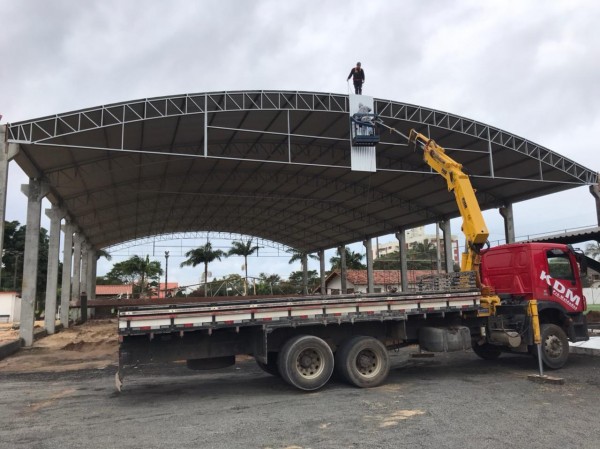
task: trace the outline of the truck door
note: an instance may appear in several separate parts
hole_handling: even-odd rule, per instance
[[[557,248],[546,250],[547,270],[541,269],[539,280],[542,285],[542,295],[537,296],[541,299],[547,299],[561,304],[567,312],[579,312],[584,310],[584,299],[576,262],[574,257],[570,253]]]

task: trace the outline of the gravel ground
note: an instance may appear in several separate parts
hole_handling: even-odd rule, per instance
[[[482,361],[471,352],[437,355],[433,358],[410,359],[408,349],[393,354],[394,367],[386,385],[372,389],[356,389],[335,381],[318,392],[303,393],[260,371],[251,358],[227,369],[200,373],[189,371],[184,365],[175,364],[159,369],[136,370],[125,378],[124,392],[118,394],[113,390],[115,367],[58,372],[0,373],[0,448],[20,449],[53,448],[245,448],[299,449],[318,448],[389,448],[408,447],[431,448],[600,448],[600,429],[598,422],[600,391],[600,357],[572,355],[567,367],[551,374],[565,378],[565,385],[536,384],[527,380],[527,375],[537,372],[533,358],[505,355],[493,362]]]

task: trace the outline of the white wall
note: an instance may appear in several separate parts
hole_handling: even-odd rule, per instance
[[[19,322],[20,318],[20,314],[21,298],[17,296],[17,292],[0,292],[0,316],[2,321],[6,320],[6,316],[8,316],[8,322]]]
[[[584,288],[583,291],[585,298],[586,296],[587,304],[600,304],[600,288]]]

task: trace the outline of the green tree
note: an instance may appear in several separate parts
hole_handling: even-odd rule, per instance
[[[208,264],[216,260],[220,261],[222,257],[226,257],[226,254],[221,250],[217,250],[213,249],[211,243],[207,242],[204,246],[186,252],[185,255],[188,259],[181,263],[179,267],[190,266],[194,267],[200,264],[204,264],[204,278],[205,282],[204,295],[206,298],[208,295],[208,290],[206,287],[208,280]]]
[[[350,250],[346,246],[345,248],[346,268],[351,269],[363,270],[367,268],[362,262],[364,255]],[[338,247],[337,256],[330,257],[331,270],[340,269],[341,267],[341,255]]]
[[[292,255],[288,262],[291,264],[297,261],[302,261],[303,285],[304,294],[308,294],[309,285],[308,264],[308,257],[318,261],[318,257],[305,251],[295,249],[291,249],[287,251]]]
[[[148,254],[145,258],[135,255],[124,261],[114,264],[112,268],[103,278],[109,283],[122,284],[132,284],[134,291],[142,295],[148,292],[150,287],[155,283],[157,283],[160,277],[163,273],[160,262],[156,261],[150,261]]]
[[[304,271],[293,271],[289,276],[287,282],[283,283],[283,289],[288,293],[303,294],[305,289],[304,284]],[[316,270],[308,270],[307,275],[307,287],[309,291],[315,290],[313,289],[320,284],[320,276],[318,275]]]
[[[230,256],[234,255],[237,256],[243,256],[244,258],[245,277],[244,292],[247,296],[248,288],[248,263],[247,258],[251,255],[258,251],[260,247],[257,245],[252,246],[252,237],[246,241],[232,241],[232,248],[228,251],[227,255]]]
[[[260,273],[258,279],[256,286],[257,290],[257,294],[262,295],[272,295],[277,292],[281,292],[280,287],[282,280],[280,276],[276,274],[272,274]]]
[[[26,225],[20,226],[19,221],[4,221],[5,227],[3,242],[2,267],[0,283],[0,288],[20,291],[23,283],[23,259],[25,247]],[[36,283],[35,314],[39,318],[44,310],[45,306],[45,293],[47,273],[48,255],[49,241],[48,232],[45,228],[41,228],[39,235],[38,266]],[[59,264],[58,279],[60,279],[62,271],[62,264]]]
[[[421,242],[412,242],[409,246],[407,253],[408,267],[412,270],[435,270],[437,263],[437,245],[432,241],[426,239]],[[442,253],[441,257],[444,257]]]

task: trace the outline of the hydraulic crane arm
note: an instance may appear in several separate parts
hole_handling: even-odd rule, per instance
[[[424,160],[430,167],[446,179],[448,190],[454,193],[460,214],[463,220],[462,230],[466,238],[466,245],[461,262],[461,271],[478,271],[480,262],[479,252],[488,239],[489,233],[469,178],[463,171],[461,165],[447,155],[444,149],[432,140],[412,129],[408,141],[419,146],[424,150]]]

